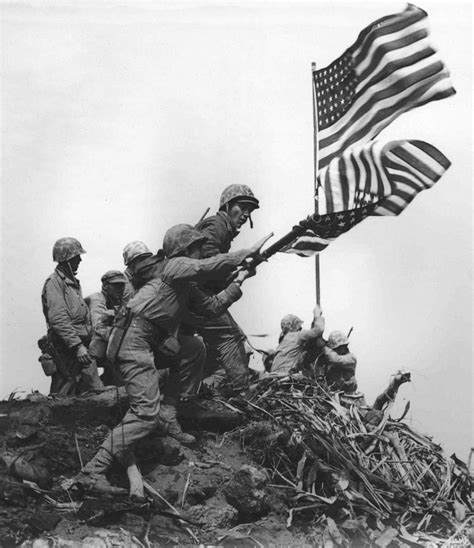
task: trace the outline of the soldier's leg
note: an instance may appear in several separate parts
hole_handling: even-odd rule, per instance
[[[81,379],[86,387],[86,389],[99,390],[103,389],[104,385],[99,376],[96,362],[93,358],[91,362],[87,367],[81,369],[80,373]]]
[[[187,335],[180,335],[178,338],[180,345],[179,360],[178,364],[170,368],[169,377],[163,390],[163,404],[161,412],[162,416],[168,421],[168,434],[182,443],[193,443],[197,440],[191,435],[183,432],[177,420],[177,408],[180,400],[192,398],[197,392],[203,373],[203,369],[206,353],[204,344],[199,337]]]
[[[238,391],[246,389],[249,383],[249,375],[248,370],[249,358],[245,346],[245,336],[241,329],[235,321],[229,312],[226,312],[218,317],[208,319],[203,326],[199,326],[199,332],[203,337],[208,348],[217,353],[218,359],[226,374],[226,379],[233,391]]]
[[[76,359],[75,354],[66,348],[56,347],[52,347],[53,357],[56,367],[56,371],[52,376],[52,380],[50,390],[50,394],[67,395],[74,395],[78,393],[77,381],[75,373],[76,363]]]
[[[102,482],[105,478],[106,473],[114,457],[126,467],[133,461],[133,451],[135,443],[154,430],[162,421],[160,417],[160,397],[158,381],[158,373],[154,365],[154,356],[148,344],[139,336],[134,336],[135,328],[130,328],[124,340],[118,359],[119,367],[129,399],[129,409],[121,422],[112,431],[103,443],[97,454],[85,467],[84,473],[97,477]]]

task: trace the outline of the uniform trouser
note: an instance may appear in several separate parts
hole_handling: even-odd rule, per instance
[[[133,448],[136,442],[154,430],[160,423],[159,413],[160,407],[160,396],[158,372],[155,366],[151,340],[149,334],[138,327],[130,326],[122,342],[121,348],[116,360],[116,364],[125,386],[129,402],[129,408],[123,419],[111,432],[101,446],[126,466],[133,460]]]
[[[133,450],[136,443],[159,426],[165,426],[160,416],[160,404],[159,373],[155,365],[154,341],[150,337],[150,333],[137,326],[131,325],[127,331],[117,358],[117,364],[127,392],[129,401],[129,409],[121,422],[112,431],[101,446],[126,466],[133,462]],[[189,396],[196,392],[202,375],[202,367],[205,356],[205,352],[202,342],[195,337],[183,337],[179,339],[182,344],[179,357],[179,361],[173,368],[164,390],[164,398],[168,398],[170,403],[177,403],[182,396]],[[159,366],[159,353],[156,360]]]
[[[246,336],[228,311],[225,313],[217,317],[213,317],[205,320],[197,329],[198,333],[202,336],[206,344],[208,355],[205,370],[205,375],[207,376],[215,372],[216,366],[225,370],[225,377],[231,388],[236,391],[247,388],[249,383],[249,358],[245,346]],[[216,377],[219,377],[218,371]]]
[[[89,353],[92,359],[96,360],[97,367],[102,367],[104,371],[100,378],[105,386],[121,386],[123,383],[118,373],[117,368],[106,358],[107,341],[101,337],[94,334],[89,347]]]
[[[72,395],[86,391],[90,389],[99,389],[104,387],[99,377],[96,362],[92,358],[92,363],[85,367],[78,364],[75,350],[61,347],[54,347],[53,358],[56,365],[56,372],[52,374],[50,390],[50,394]]]
[[[179,399],[189,399],[197,393],[199,384],[203,377],[203,370],[206,357],[206,351],[205,346],[201,338],[195,336],[179,334],[178,339],[180,347],[176,366],[171,366],[169,370],[169,376],[163,390],[163,404],[177,406]],[[157,364],[159,367],[160,358],[159,352],[156,357]]]

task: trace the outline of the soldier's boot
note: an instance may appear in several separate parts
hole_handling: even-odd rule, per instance
[[[194,436],[188,433],[182,431],[181,427],[177,419],[177,409],[175,406],[166,404],[161,406],[160,411],[160,416],[167,425],[167,434],[175,439],[184,445],[194,444],[197,440]]]
[[[74,479],[73,483],[82,485],[87,490],[102,493],[121,495],[128,492],[124,489],[113,486],[106,478],[106,472],[112,464],[113,458],[109,451],[103,448],[100,448],[97,453]]]

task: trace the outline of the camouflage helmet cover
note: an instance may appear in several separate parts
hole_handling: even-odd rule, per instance
[[[134,241],[129,243],[124,247],[123,254],[124,264],[127,266],[133,260],[143,255],[150,256],[153,254],[143,241]]]
[[[332,331],[328,337],[327,346],[332,349],[335,349],[341,346],[347,345],[349,344],[349,340],[345,334],[343,332],[339,331]]]
[[[163,241],[163,249],[166,257],[171,258],[179,255],[185,251],[191,244],[201,241],[203,242],[207,240],[207,237],[202,234],[201,232],[190,225],[186,224],[177,224],[166,231]]]
[[[53,254],[53,261],[58,262],[58,263],[67,261],[78,255],[80,255],[86,252],[79,241],[77,239],[70,237],[64,237],[66,238],[61,238],[56,241],[53,247],[52,256]]]
[[[293,314],[288,314],[282,318],[281,323],[281,329],[283,333],[293,332],[299,330],[302,325],[303,325],[304,321],[297,316]]]
[[[246,202],[251,204],[255,209],[259,208],[259,201],[254,195],[251,189],[247,185],[241,184],[231,184],[225,188],[220,197],[219,209],[224,209],[226,205],[235,200],[242,202]]]

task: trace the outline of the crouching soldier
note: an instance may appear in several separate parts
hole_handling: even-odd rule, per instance
[[[325,326],[325,321],[320,308],[316,306],[313,312],[313,318],[311,329],[306,330],[302,330],[303,320],[292,314],[286,315],[281,321],[281,332],[279,340],[279,344],[273,356],[271,371],[272,375],[284,376],[302,369],[307,353],[311,347],[320,345],[322,349],[324,345],[322,336]]]
[[[123,303],[123,297],[127,279],[123,273],[117,270],[109,270],[101,277],[102,287],[101,291],[93,294],[89,296],[85,299],[90,311],[92,324],[92,338],[89,347],[89,352],[91,356],[96,362],[97,366],[105,368],[101,379],[105,385],[120,385],[120,380],[116,374],[112,365],[106,358],[106,350],[116,313]]]
[[[53,273],[46,279],[42,292],[42,306],[48,329],[48,343],[57,370],[52,375],[50,394],[75,394],[91,389],[102,389],[103,385],[98,375],[96,363],[91,357],[88,350],[92,332],[90,312],[83,298],[79,281],[76,276],[81,259],[81,254],[86,253],[79,241],[73,238],[61,238],[53,245],[53,260],[59,264]]]
[[[357,382],[355,376],[355,372],[357,361],[356,356],[350,352],[348,347],[349,343],[348,337],[340,331],[332,331],[329,336],[325,347],[322,356],[317,360],[315,374],[316,378],[320,380],[325,380],[331,389],[342,391],[348,394],[354,394],[357,390]]]
[[[241,270],[233,282],[217,295],[208,296],[199,289],[196,283],[215,278],[219,275],[228,275],[247,258],[258,254],[267,237],[249,249],[234,253],[218,255],[209,259],[201,260],[204,237],[200,232],[187,225],[177,225],[167,231],[163,244],[164,251],[171,259],[165,261],[153,256],[142,263],[139,275],[148,280],[122,310],[111,335],[107,352],[109,359],[116,363],[123,379],[129,400],[129,409],[122,421],[113,430],[94,457],[75,480],[96,489],[113,490],[104,475],[115,458],[129,469],[134,465],[134,444],[158,427],[177,427],[176,414],[160,413],[160,393],[155,358],[156,351],[166,354],[179,356],[179,343],[177,337],[180,324],[190,304],[201,313],[220,314],[241,296],[240,284],[249,276],[249,270]],[[143,496],[142,486],[130,482],[130,496]],[[181,387],[178,382],[174,396],[175,401],[179,400]]]
[[[219,384],[223,379],[229,388],[229,393],[243,393],[249,386],[249,355],[245,346],[246,336],[227,309],[223,314],[204,320],[196,325],[197,332],[202,336],[206,344],[208,354],[206,365],[206,375],[216,380],[215,387],[219,389]],[[207,258],[222,253],[227,253],[230,249],[230,245],[248,219],[252,228],[251,212],[259,208],[259,201],[247,185],[239,184],[232,184],[225,188],[220,196],[219,210],[216,214],[201,221],[197,226],[207,238],[203,247],[203,257]],[[225,285],[225,278],[205,283],[205,289],[211,294],[217,294]]]

